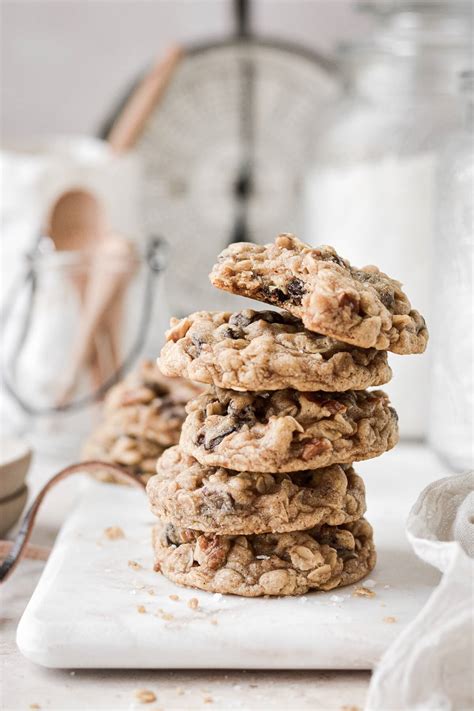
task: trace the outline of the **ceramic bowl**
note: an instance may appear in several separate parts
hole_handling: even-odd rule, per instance
[[[26,475],[30,466],[32,454],[28,445],[22,439],[11,437],[0,437],[0,500],[10,497],[15,494],[18,495],[24,484]]]
[[[0,536],[4,536],[9,529],[11,529],[18,520],[22,512],[26,502],[28,494],[28,487],[24,484],[20,489],[20,490],[6,498],[0,499]]]

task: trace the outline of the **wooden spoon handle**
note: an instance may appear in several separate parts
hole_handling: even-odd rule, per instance
[[[122,111],[115,121],[107,139],[114,153],[121,153],[125,152],[133,147],[141,134],[148,118],[165,91],[176,68],[183,55],[183,50],[178,47],[172,47],[166,57],[157,62],[151,70],[143,79],[133,92]]]

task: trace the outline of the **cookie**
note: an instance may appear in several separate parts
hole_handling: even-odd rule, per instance
[[[158,363],[163,373],[170,376],[181,376],[220,387],[243,391],[272,390],[291,388],[303,391],[340,391],[356,389],[387,383],[391,377],[391,370],[388,365],[386,352],[373,349],[361,349],[306,330],[301,322],[287,312],[246,310],[232,314],[228,312],[198,312],[180,320],[172,319],[171,328],[166,334],[167,342],[163,348]]]
[[[173,379],[165,377],[152,361],[145,361],[122,381],[116,384],[108,393],[104,403],[103,411],[104,419],[91,435],[83,448],[83,459],[96,459],[116,464],[125,468],[133,474],[146,480],[156,472],[156,461],[166,447],[177,444],[180,436],[182,424],[186,416],[185,407],[188,400],[203,390],[199,386],[179,378]],[[115,481],[113,476],[101,473],[97,475],[101,480]]]
[[[198,386],[182,379],[173,379],[165,377],[154,363],[146,360],[139,368],[110,390],[104,403],[104,415],[111,437],[125,435],[154,441],[163,447],[171,446],[178,442],[183,421],[185,417],[185,404],[201,391]]]
[[[365,488],[362,480],[349,465],[337,465],[303,472],[275,474],[240,472],[219,468],[201,466],[197,460],[181,451],[179,447],[172,447],[163,454],[157,465],[157,475],[150,479],[147,486],[147,492],[152,512],[162,519],[180,527],[228,535],[299,531],[322,524],[339,525],[359,519],[365,512]]]
[[[381,391],[350,391],[343,393],[300,392],[293,390],[242,393],[211,387],[208,392],[191,401],[186,408],[188,415],[183,426],[180,442],[180,448],[206,466],[221,466],[239,471],[269,472],[273,473],[315,469],[337,463],[341,464],[375,457],[392,448],[398,440],[397,413],[390,407],[387,395]]]
[[[366,520],[361,519],[355,522],[339,526],[324,525],[310,530],[290,533],[273,533],[245,536],[224,536],[204,533],[190,529],[178,528],[170,524],[160,524],[153,529],[153,543],[155,555],[155,568],[175,583],[217,593],[227,593],[250,597],[263,596],[282,596],[303,594],[311,590],[329,590],[359,581],[374,568],[376,556],[371,525]]]
[[[83,451],[83,460],[97,460],[119,465],[134,475],[146,481],[156,473],[156,461],[164,451],[163,447],[152,441],[142,438],[138,438],[125,435],[111,436],[106,426],[98,429],[85,445]],[[118,481],[112,475],[100,471],[95,475],[99,480],[111,482]]]
[[[219,288],[281,307],[301,319],[308,329],[359,347],[393,351],[399,354],[422,353],[426,348],[428,334],[423,317],[413,309],[399,282],[389,277],[373,265],[358,270],[338,255],[332,247],[324,246],[312,249],[290,234],[282,234],[271,244],[263,246],[250,243],[234,243],[222,252],[210,275],[211,283]]]

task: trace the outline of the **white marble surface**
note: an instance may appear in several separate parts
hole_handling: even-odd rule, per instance
[[[411,551],[404,535],[403,522],[412,501],[402,487],[392,501],[391,510],[382,512],[384,496],[384,477],[377,476],[372,487],[371,520],[377,533],[378,564],[370,579],[373,598],[354,597],[356,585],[326,593],[271,599],[254,599],[217,595],[178,587],[154,571],[150,542],[154,517],[148,512],[144,493],[138,490],[111,486],[86,479],[80,503],[63,527],[39,584],[18,628],[17,641],[20,650],[32,661],[49,667],[174,668],[358,669],[371,669],[398,633],[419,612],[439,579]],[[125,536],[118,540],[109,540],[103,530],[110,526],[119,527]],[[190,609],[187,603],[192,599],[199,601],[198,609]],[[179,601],[170,599],[170,595],[179,595]]]
[[[229,708],[264,709],[341,709],[345,706],[362,708],[369,678],[368,672],[274,671],[270,672],[254,671],[97,671],[75,670],[71,672],[45,669],[27,661],[16,648],[14,637],[18,620],[38,579],[43,564],[25,561],[1,591],[2,621],[2,653],[3,707],[7,711],[26,708],[35,703],[50,709],[113,709],[143,707],[135,701],[135,690],[146,688],[154,691],[158,700],[145,708],[162,709]],[[378,477],[383,478],[385,495],[382,515],[393,508],[393,500],[402,488],[412,501],[428,479],[433,480],[445,474],[443,467],[424,449],[401,446],[381,459],[359,464],[358,469],[366,478],[370,508],[373,504],[372,490]],[[52,493],[44,511],[40,515],[34,542],[43,543],[51,542],[58,525],[70,504],[76,486],[71,482]],[[33,490],[54,471],[38,461],[31,480]],[[206,697],[214,699],[211,708]],[[361,602],[373,603],[374,599]]]

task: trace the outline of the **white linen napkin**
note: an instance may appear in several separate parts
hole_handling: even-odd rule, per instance
[[[474,653],[473,596],[474,566],[474,474],[470,473],[444,478],[429,485],[420,495],[407,519],[407,535],[417,555],[444,573],[440,583],[416,618],[395,641],[384,654],[372,677],[365,711],[462,711],[474,708],[474,680],[473,671]]]

